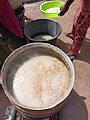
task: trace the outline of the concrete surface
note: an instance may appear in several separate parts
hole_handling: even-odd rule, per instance
[[[80,51],[80,52],[77,57],[75,61],[74,59],[73,65],[74,63],[75,73],[75,82],[73,90],[65,106],[60,112],[60,120],[90,120],[90,73],[89,75],[90,71],[90,28],[87,33],[86,38]],[[76,0],[72,5],[67,13],[62,17],[55,18],[55,19],[62,27],[62,32],[60,36],[58,38],[57,42],[57,46],[63,50],[66,54],[68,52],[70,48],[70,44],[72,43],[72,40],[68,38],[64,35],[64,32],[70,32],[72,27],[73,19],[73,17],[79,3],[79,0]],[[41,0],[40,2],[36,2],[31,4],[24,4],[25,8],[25,15],[32,20],[39,18],[44,18],[44,17],[41,12],[40,13],[39,7],[42,2]],[[4,114],[4,110],[6,107],[6,106],[10,104],[9,101],[5,95],[2,88],[0,88],[0,120],[3,120]],[[62,0],[64,1],[66,0]]]

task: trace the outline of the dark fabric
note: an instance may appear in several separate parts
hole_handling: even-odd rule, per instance
[[[9,48],[8,48],[3,40],[3,39],[0,35],[0,67],[4,61],[11,52],[10,52]]]
[[[9,28],[9,32],[10,31],[14,34],[18,36],[23,38],[23,33],[18,22],[13,10],[8,0],[0,0],[0,23],[4,25],[8,30]]]
[[[5,44],[11,44],[15,49],[27,43],[25,41],[24,39],[19,37],[15,35],[4,26],[5,25],[0,24],[0,30],[5,42],[7,43]]]

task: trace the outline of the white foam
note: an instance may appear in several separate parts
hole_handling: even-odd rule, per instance
[[[60,8],[56,7],[52,8],[50,8],[45,11],[48,13],[53,13],[60,12]]]
[[[40,108],[46,108],[51,106],[54,104],[66,94],[66,90],[68,89],[69,83],[69,78],[70,76],[68,70],[64,64],[59,60],[58,59],[51,56],[45,55],[40,55],[32,58],[23,63],[18,69],[15,66],[11,69],[11,73],[13,71],[12,69],[17,69],[17,72],[16,73],[13,79],[13,90],[17,100],[22,104],[26,106]],[[10,78],[10,73],[9,75],[9,80]]]
[[[44,34],[39,34],[41,35],[37,35],[32,39],[38,40],[42,40],[46,41],[51,39],[54,38],[50,35]]]

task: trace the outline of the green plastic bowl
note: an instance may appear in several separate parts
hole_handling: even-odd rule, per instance
[[[40,9],[44,16],[48,18],[55,18],[59,16],[58,14],[61,12],[59,10],[57,11],[55,9],[60,9],[60,7],[65,3],[61,1],[47,1],[43,3],[40,6]],[[46,11],[54,8],[54,10],[53,11]],[[55,10],[55,11],[54,10]]]

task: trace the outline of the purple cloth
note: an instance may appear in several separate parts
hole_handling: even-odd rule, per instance
[[[10,4],[8,1],[9,0],[0,0],[0,23],[2,24],[14,34],[19,37],[23,37],[23,33],[17,19]]]

